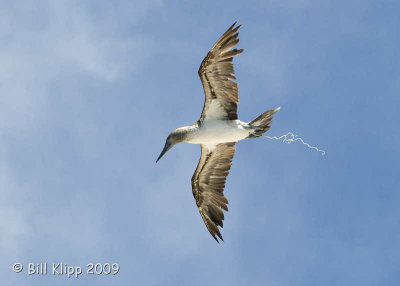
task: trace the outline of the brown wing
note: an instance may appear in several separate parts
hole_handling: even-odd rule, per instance
[[[200,120],[217,119],[228,119],[233,120],[237,119],[237,105],[239,101],[238,96],[238,86],[235,80],[233,64],[232,63],[233,57],[241,53],[244,49],[232,49],[239,41],[237,32],[241,25],[235,27],[236,21],[220,38],[215,44],[201,63],[198,73],[202,82],[205,94],[205,100],[203,109]]]
[[[235,153],[235,142],[232,143],[224,143],[216,145],[201,145],[201,156],[196,170],[192,178],[192,191],[203,220],[210,233],[217,242],[219,242],[216,235],[222,240],[223,240],[222,236],[217,226],[223,227],[224,214],[222,210],[228,211],[227,205],[228,201],[223,193],[226,179],[232,163],[232,159]]]

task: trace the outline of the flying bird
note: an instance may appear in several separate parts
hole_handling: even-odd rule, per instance
[[[193,195],[202,218],[208,230],[214,239],[218,242],[218,238],[224,241],[218,227],[223,227],[224,214],[223,210],[228,211],[228,201],[223,192],[227,176],[229,172],[236,149],[235,143],[240,140],[261,137],[270,127],[274,115],[280,108],[266,111],[253,120],[247,123],[239,120],[237,115],[238,93],[238,87],[232,62],[233,57],[243,52],[243,49],[234,49],[238,42],[238,30],[241,25],[236,26],[236,21],[219,39],[214,45],[203,60],[198,71],[203,87],[205,95],[205,100],[200,119],[193,125],[178,128],[169,134],[164,147],[156,162],[158,162],[165,153],[175,145],[182,142],[201,145],[201,156],[196,169],[191,180]]]

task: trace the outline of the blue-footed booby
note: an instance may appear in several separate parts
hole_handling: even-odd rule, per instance
[[[273,116],[280,108],[273,110],[268,110],[250,122],[243,122],[239,120],[237,115],[238,93],[238,88],[232,63],[233,57],[241,53],[243,49],[233,49],[239,41],[238,36],[238,30],[241,25],[236,26],[236,21],[219,39],[211,49],[203,60],[198,71],[204,89],[205,101],[200,119],[193,125],[178,128],[169,134],[164,147],[156,162],[171,148],[178,143],[184,142],[201,145],[201,156],[191,181],[193,195],[202,218],[208,230],[214,239],[218,242],[218,238],[223,239],[218,226],[223,227],[224,214],[222,210],[228,211],[227,205],[228,201],[223,193],[226,179],[232,164],[232,159],[235,153],[235,143],[240,140],[261,137],[270,127]]]

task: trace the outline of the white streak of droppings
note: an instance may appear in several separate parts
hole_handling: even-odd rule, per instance
[[[322,155],[324,155],[327,153],[323,150],[320,150],[318,147],[312,146],[304,141],[302,138],[298,137],[294,134],[292,132],[288,132],[288,133],[279,137],[273,136],[274,137],[266,136],[261,136],[272,140],[278,140],[278,141],[283,139],[282,143],[283,142],[287,142],[285,143],[289,144],[296,141],[300,141],[302,144],[307,146],[308,148],[316,150],[317,152],[321,152]]]

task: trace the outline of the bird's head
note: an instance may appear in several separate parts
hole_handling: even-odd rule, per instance
[[[179,128],[170,133],[166,140],[166,142],[164,147],[156,162],[158,162],[165,153],[175,145],[178,143],[183,142],[185,137],[185,132],[184,128]]]

